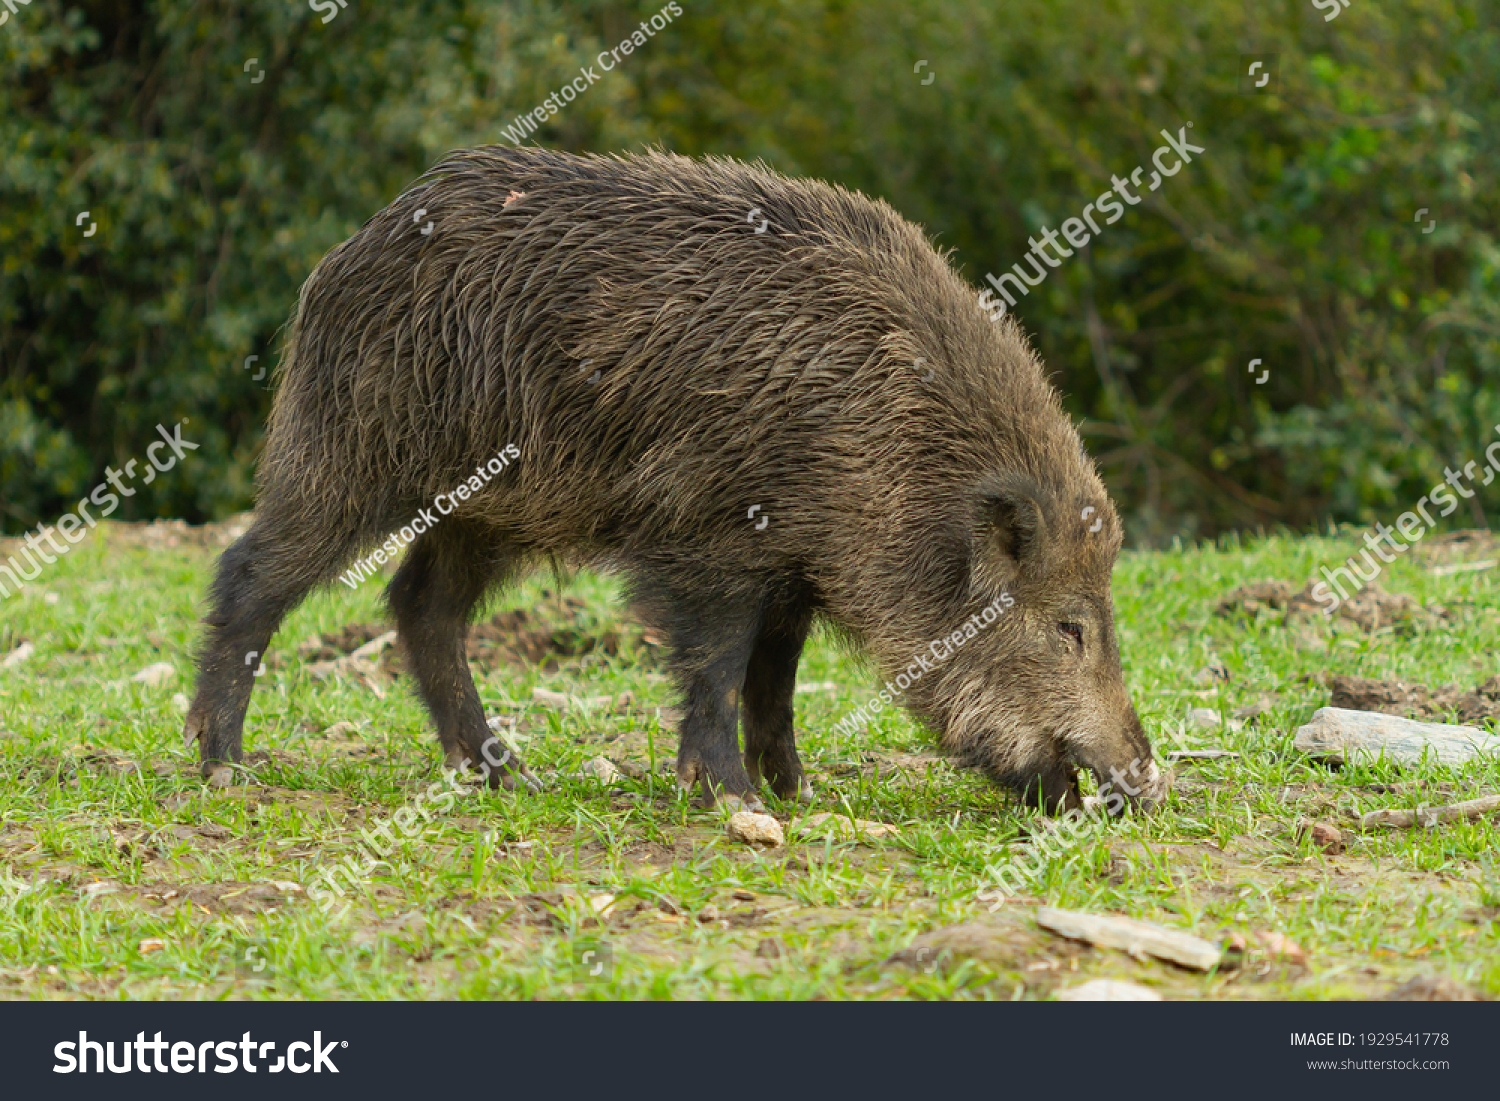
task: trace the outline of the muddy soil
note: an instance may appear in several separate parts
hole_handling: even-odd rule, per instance
[[[1409,595],[1388,593],[1375,581],[1339,604],[1333,615],[1325,617],[1327,601],[1318,601],[1311,595],[1316,582],[1308,581],[1300,590],[1292,582],[1276,579],[1266,579],[1238,587],[1225,595],[1219,602],[1216,613],[1223,617],[1241,614],[1253,617],[1263,614],[1282,613],[1282,626],[1288,626],[1298,619],[1316,618],[1350,622],[1363,631],[1371,632],[1387,627],[1409,628],[1418,624],[1431,624],[1449,618],[1449,610],[1440,604],[1423,605]]]
[[[1500,725],[1500,675],[1491,677],[1472,690],[1465,690],[1453,684],[1434,688],[1422,684],[1339,675],[1327,679],[1331,693],[1330,706],[1385,713],[1405,718],[1445,721],[1454,714],[1461,723],[1476,725],[1488,720]]]
[[[1425,538],[1413,547],[1412,554],[1415,560],[1427,566],[1449,565],[1462,562],[1500,558],[1500,535],[1484,529],[1467,529]]]
[[[542,599],[533,608],[509,608],[470,626],[466,642],[467,658],[479,671],[487,673],[504,668],[535,668],[555,673],[563,664],[593,658],[617,659],[625,648],[633,648],[636,662],[650,667],[659,666],[660,644],[650,630],[627,618],[620,626],[600,630],[591,624],[584,603],[544,591]],[[297,656],[304,662],[325,662],[340,659],[392,630],[392,624],[376,622],[350,623],[335,632],[324,632],[298,645]],[[378,658],[379,669],[393,676],[405,669],[400,646],[385,650]],[[274,670],[280,663],[274,653],[266,662]]]

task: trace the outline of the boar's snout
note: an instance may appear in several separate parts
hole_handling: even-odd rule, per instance
[[[1122,737],[1113,740],[1104,751],[1085,751],[1077,755],[1081,766],[1089,769],[1096,779],[1099,789],[1097,798],[1111,816],[1122,814],[1127,806],[1149,813],[1164,803],[1171,789],[1174,777],[1170,771],[1161,769],[1155,761],[1140,723],[1132,709],[1128,725],[1130,730]]]

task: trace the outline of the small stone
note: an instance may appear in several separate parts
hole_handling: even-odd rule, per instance
[[[1328,855],[1338,855],[1344,852],[1345,844],[1340,830],[1330,824],[1303,819],[1299,824],[1298,837],[1310,833],[1314,844]]]
[[[176,675],[176,670],[172,664],[165,662],[159,662],[148,666],[131,677],[132,681],[143,684],[149,687],[157,687],[165,683]]]
[[[581,773],[584,778],[591,778],[606,784],[613,782],[621,776],[619,768],[608,758],[601,756],[597,756],[584,763],[581,769]]]
[[[29,641],[23,641],[13,650],[0,660],[0,668],[10,668],[18,665],[28,659],[35,651],[34,645]]]
[[[1161,996],[1151,989],[1131,982],[1103,979],[1097,979],[1057,992],[1057,999],[1064,1001],[1162,1001]]]
[[[732,839],[754,845],[764,845],[770,847],[780,847],[786,843],[781,824],[772,816],[746,811],[742,811],[731,816],[727,823],[727,833]]]
[[[395,646],[399,634],[393,630],[384,633],[352,651],[348,657],[357,661],[374,661],[385,650]]]
[[[696,919],[701,923],[711,923],[721,920],[722,914],[717,906],[711,904],[706,906],[696,915]]]
[[[141,954],[148,954],[165,949],[167,943],[163,940],[158,938],[149,938],[142,940],[139,944],[139,950]]]
[[[562,708],[567,707],[571,699],[568,695],[550,690],[542,687],[535,687],[532,691],[532,700],[547,707]]]
[[[1293,940],[1281,933],[1273,931],[1257,931],[1255,935],[1257,940],[1271,957],[1283,959],[1290,963],[1304,966],[1308,963],[1304,950]]]
[[[174,693],[171,703],[174,709],[185,713],[189,708],[190,702],[188,698],[184,693]]]
[[[1231,676],[1228,670],[1219,659],[1215,657],[1202,669],[1195,675],[1195,682],[1203,686],[1214,686],[1230,682]]]

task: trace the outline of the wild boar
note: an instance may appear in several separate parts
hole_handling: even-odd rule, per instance
[[[401,640],[450,767],[486,760],[491,783],[532,780],[519,758],[498,758],[465,657],[464,632],[476,605],[533,561],[566,557],[621,571],[637,604],[671,642],[670,668],[685,703],[676,768],[680,782],[757,806],[760,780],[779,798],[810,795],[793,737],[793,684],[809,628],[820,618],[866,650],[887,681],[929,656],[899,700],[955,756],[1050,812],[1078,806],[1077,770],[1135,778],[1133,801],[1148,808],[1166,789],[1124,684],[1113,618],[1111,572],[1123,540],[1119,517],[1038,359],[1011,318],[992,324],[974,292],[919,231],[880,200],[732,161],[652,153],[611,158],[489,146],[449,155],[319,264],[304,285],[282,359],[259,476],[256,521],[220,560],[186,735],[199,741],[205,777],[227,784],[254,678],[246,655],[265,652],[283,616],[360,554],[405,526],[413,540],[386,592]],[[500,453],[514,459],[498,474],[486,465]]]

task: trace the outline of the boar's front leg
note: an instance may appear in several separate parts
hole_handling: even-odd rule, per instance
[[[796,669],[812,618],[810,603],[805,598],[776,606],[769,614],[751,653],[743,690],[745,765],[752,783],[766,778],[772,792],[780,798],[810,801],[813,794],[796,750],[794,728],[794,694]]]
[[[685,714],[681,724],[677,766],[678,781],[685,787],[700,783],[704,803],[711,806],[722,796],[740,800],[745,809],[763,809],[739,751],[739,709],[752,649],[761,627],[766,589],[765,584],[704,569],[699,565],[674,565],[634,569],[632,578],[637,604],[668,636],[671,648],[669,666],[683,697]]]

